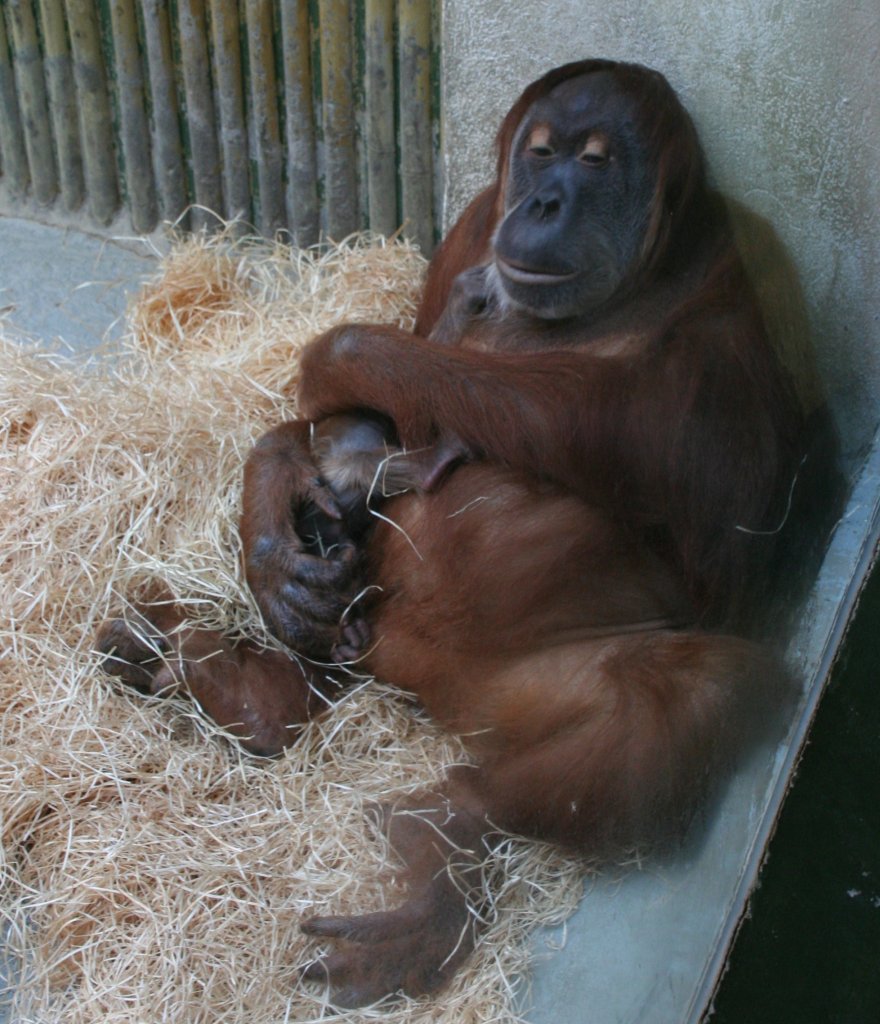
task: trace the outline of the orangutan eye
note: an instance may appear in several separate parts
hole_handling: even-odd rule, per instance
[[[531,155],[540,158],[548,158],[554,156],[556,151],[551,142],[551,136],[549,128],[545,125],[537,125],[529,134],[526,144],[526,150]]]
[[[607,137],[601,133],[594,133],[588,139],[578,157],[581,162],[592,167],[597,167],[602,166],[608,162],[609,158],[609,145]]]

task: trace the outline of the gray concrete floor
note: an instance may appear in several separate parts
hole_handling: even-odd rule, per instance
[[[135,240],[115,240],[17,218],[0,216],[0,326],[5,333],[79,352],[88,351],[103,340],[117,336],[128,299],[138,290],[140,282],[156,268],[156,252],[148,243]]]

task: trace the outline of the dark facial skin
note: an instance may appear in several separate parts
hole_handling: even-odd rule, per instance
[[[494,239],[496,277],[509,301],[540,318],[557,319],[580,316],[596,311],[612,298],[637,263],[648,220],[654,189],[654,171],[639,140],[636,102],[620,91],[611,74],[600,72],[569,79],[531,107],[515,137],[511,152],[505,216]]]

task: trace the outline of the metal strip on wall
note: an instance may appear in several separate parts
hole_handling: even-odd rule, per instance
[[[437,5],[430,0],[121,0],[0,0],[0,200],[7,212],[36,213],[63,221],[151,232],[164,220],[195,228],[238,219],[241,229],[271,236],[283,228],[301,245],[367,228],[388,235],[400,229],[429,252],[435,240],[435,105],[433,93]]]

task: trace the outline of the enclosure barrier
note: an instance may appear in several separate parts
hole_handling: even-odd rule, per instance
[[[435,5],[426,0],[107,0],[0,0],[0,192],[7,208],[20,203],[81,218],[105,228],[125,209],[134,232],[149,233],[164,219],[194,228],[215,226],[218,215],[270,236],[285,228],[299,245],[313,244],[322,234],[336,240],[365,227],[389,235],[400,227],[428,253],[435,240],[436,86]]]

